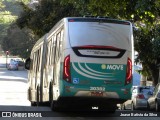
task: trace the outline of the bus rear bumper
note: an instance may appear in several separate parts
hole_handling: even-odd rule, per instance
[[[111,107],[109,106],[113,107],[117,107],[117,104],[120,104],[125,102],[126,100],[126,99],[110,98],[94,97],[81,97],[78,96],[74,97],[60,97],[57,102],[59,102],[61,104],[69,105],[78,106],[76,105],[81,106],[104,106]]]
[[[112,98],[119,98],[119,95],[115,92],[104,92],[98,91],[100,92],[90,91],[79,91],[74,95],[76,96],[80,96],[78,97],[84,96],[88,97],[87,96],[95,97],[99,97]]]

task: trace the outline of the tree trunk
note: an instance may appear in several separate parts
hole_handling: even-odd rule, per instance
[[[153,86],[156,86],[158,84],[159,70],[157,66],[158,65],[152,65],[154,64],[150,65],[150,69],[152,77],[153,82]]]

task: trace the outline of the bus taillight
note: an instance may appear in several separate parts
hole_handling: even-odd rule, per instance
[[[127,63],[126,77],[125,85],[126,85],[132,82],[132,62],[130,58],[128,58]]]
[[[67,81],[67,82],[71,82],[70,69],[70,55],[69,55],[65,57],[64,61],[63,74],[63,79]]]

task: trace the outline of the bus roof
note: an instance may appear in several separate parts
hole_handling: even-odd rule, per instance
[[[104,22],[109,23],[120,24],[129,25],[132,24],[128,21],[115,19],[107,18],[98,18],[92,17],[94,18],[90,17],[68,17],[65,19],[68,19],[68,22],[98,22],[103,23]]]
[[[47,35],[46,33],[45,35],[40,38],[35,44],[32,49],[32,51],[37,49],[40,45],[42,45]]]

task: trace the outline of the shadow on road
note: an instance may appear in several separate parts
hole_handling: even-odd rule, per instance
[[[0,108],[0,112],[9,112],[14,113],[12,112],[21,113],[41,113],[42,117],[113,117],[115,116],[115,112],[114,114],[112,113],[93,111],[67,111],[59,112],[51,111],[50,107],[39,107],[23,106],[11,106],[1,105]]]
[[[0,83],[1,81],[12,82],[20,82],[27,83],[27,72],[23,71],[10,71],[8,70],[4,67],[0,66]]]
[[[13,79],[4,78],[0,78],[0,81],[12,82],[10,81],[15,82],[20,82],[27,83],[28,81],[21,79],[15,79],[11,78]]]
[[[127,118],[134,117],[145,117],[146,120],[146,117],[157,117],[155,116],[150,116],[151,115],[158,115],[159,117],[159,113],[151,111],[120,111],[118,110],[114,113],[110,113],[102,111],[80,111],[82,110],[78,111],[79,110],[75,111],[63,111],[59,112],[51,111],[50,107],[43,107],[45,106],[40,107],[22,106],[2,106],[1,104],[0,108],[0,112],[4,112],[17,113],[24,113],[28,114],[28,113],[30,114],[31,113],[39,115],[43,117],[83,117],[88,118],[111,117],[120,117],[124,118],[123,117]],[[70,108],[67,109],[70,110]],[[148,116],[144,116],[147,115],[148,115]]]

